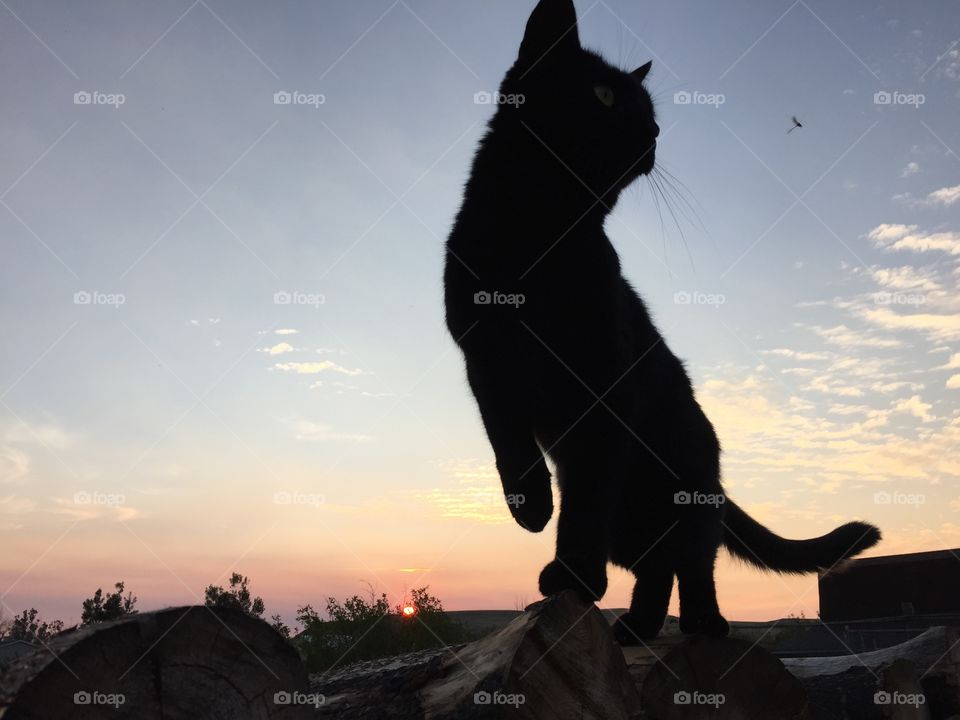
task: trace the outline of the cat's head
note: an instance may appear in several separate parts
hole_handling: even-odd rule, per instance
[[[597,54],[582,47],[579,40],[576,11],[572,0],[540,0],[529,19],[516,63],[508,72],[501,87],[501,95],[506,102],[498,108],[497,122],[513,126],[514,133],[523,135],[517,125],[547,152],[557,157],[558,171],[563,172],[560,161],[598,196],[612,199],[636,178],[651,171],[655,162],[656,139],[659,133],[652,100],[643,83],[651,67],[649,62],[630,73],[609,64]]]

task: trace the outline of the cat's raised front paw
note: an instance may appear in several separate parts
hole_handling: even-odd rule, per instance
[[[506,496],[506,500],[511,513],[518,524],[525,529],[532,532],[541,532],[552,517],[553,509],[552,497],[548,485],[546,494],[541,490]]]

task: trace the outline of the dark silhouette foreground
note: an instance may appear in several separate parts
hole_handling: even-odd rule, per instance
[[[644,85],[650,62],[631,72],[621,71],[580,45],[573,0],[540,0],[529,20],[517,59],[501,83],[498,108],[477,151],[460,210],[447,243],[445,290],[447,326],[464,354],[467,377],[492,446],[507,502],[516,521],[530,532],[542,531],[552,514],[551,478],[543,454],[555,461],[561,499],[555,557],[540,573],[539,586],[544,596],[571,589],[587,600],[601,599],[607,588],[606,565],[609,560],[637,576],[631,606],[618,625],[618,640],[627,645],[656,636],[663,623],[676,576],[680,598],[680,627],[684,632],[723,636],[729,631],[715,599],[714,564],[719,545],[759,568],[801,574],[829,567],[874,545],[881,535],[873,525],[852,521],[815,540],[786,540],[763,527],[724,494],[720,479],[720,446],[713,427],[696,401],[689,377],[652,322],[645,305],[622,274],[617,254],[604,231],[604,223],[622,191],[638,178],[654,170],[658,130],[652,100]]]

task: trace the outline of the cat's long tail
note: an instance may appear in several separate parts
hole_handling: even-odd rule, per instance
[[[739,558],[760,568],[785,573],[806,573],[829,568],[845,558],[851,557],[876,544],[882,538],[879,529],[871,524],[857,521],[847,523],[820,537],[802,540],[793,540],[780,537],[749,516],[746,512],[727,498],[724,525],[723,543],[731,553]]]

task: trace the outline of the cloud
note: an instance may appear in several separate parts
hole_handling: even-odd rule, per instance
[[[814,368],[797,367],[795,368],[785,368],[779,371],[783,374],[799,376],[800,377],[807,377],[817,375],[819,371]]]
[[[912,193],[900,193],[893,196],[893,199],[910,207],[919,208],[948,207],[960,201],[960,185],[953,185],[949,187],[943,187],[930,193],[924,198],[915,198]]]
[[[907,235],[917,228],[916,225],[888,224],[880,224],[868,233],[868,237],[877,243],[884,244],[890,241],[897,240]]]
[[[830,395],[835,395],[843,397],[861,397],[865,394],[862,388],[846,384],[838,380],[830,380],[824,377],[818,377],[809,383],[803,390],[815,390]]]
[[[291,335],[298,334],[300,330],[289,328],[285,328],[281,329],[277,329],[273,332],[278,335]]]
[[[57,450],[67,449],[74,444],[75,438],[58,426],[50,424],[35,424],[23,422],[19,422],[8,429],[3,439],[6,443],[15,444],[34,444]]]
[[[915,232],[917,226],[883,224],[876,227],[868,233],[867,237],[874,241],[874,245],[885,252],[906,251],[918,252],[941,251],[960,256],[960,233],[952,232],[939,232],[935,233]]]
[[[870,389],[878,393],[885,394],[897,391],[902,389],[921,390],[925,387],[923,384],[903,381],[895,381],[897,382],[881,383],[879,382],[871,384]]]
[[[465,459],[457,458],[436,463],[452,483],[453,487],[434,488],[424,492],[412,492],[412,498],[419,503],[425,504],[441,517],[484,524],[503,524],[512,522],[498,473],[492,461],[484,462],[471,458]]]
[[[871,268],[870,273],[871,277],[881,286],[895,290],[903,290],[918,289],[926,291],[939,290],[940,284],[913,266],[902,266],[893,268]]]
[[[837,411],[825,417],[818,405],[809,409],[789,411],[783,399],[783,388],[750,375],[739,375],[733,370],[733,376],[726,379],[712,377],[698,388],[698,399],[717,430],[724,449],[724,474],[726,478],[747,479],[740,487],[748,487],[755,479],[758,487],[780,486],[792,491],[799,475],[809,487],[832,493],[834,480],[841,474],[849,477],[843,483],[881,482],[896,479],[946,485],[960,477],[960,462],[954,450],[960,443],[960,412],[949,418],[934,417],[931,404],[924,402],[918,395],[893,401],[884,408],[871,407],[867,402],[854,405],[832,404],[830,409]],[[888,430],[887,417],[893,413],[904,414],[922,423],[922,427],[898,425],[896,430]]]
[[[132,520],[140,516],[140,512],[135,508],[126,504],[124,500],[114,503],[100,503],[78,502],[76,495],[72,497],[60,498],[53,498],[54,508],[50,511],[54,514],[64,515],[77,521],[99,519],[113,519],[117,521],[127,521]],[[117,496],[119,498],[123,498],[122,494]]]
[[[866,309],[861,311],[862,317],[869,322],[889,330],[910,330],[924,332],[932,338],[938,340],[960,339],[960,314],[938,314],[928,313],[898,314],[886,308]]]
[[[960,389],[960,373],[952,376],[947,380],[946,384],[946,388],[951,389]]]
[[[960,184],[955,186],[945,187],[931,192],[927,197],[927,201],[935,205],[950,206],[960,201]]]
[[[932,404],[924,403],[918,395],[915,395],[910,398],[898,401],[893,405],[893,412],[905,412],[920,419],[924,422],[931,422],[937,418],[929,412],[932,408]]]
[[[50,451],[61,451],[73,447],[77,439],[57,425],[46,423],[37,424],[25,422],[17,422],[6,429],[0,436],[0,483],[16,483],[26,477],[31,469],[31,458],[27,450],[38,447]]]
[[[296,440],[312,442],[339,442],[364,443],[373,440],[372,435],[345,433],[335,431],[328,425],[315,423],[308,421],[298,421],[294,426]]]
[[[27,476],[30,470],[31,464],[30,458],[28,454],[17,448],[5,445],[0,447],[0,483],[14,483]]]
[[[776,349],[760,351],[764,354],[771,354],[789,358],[801,361],[814,360],[827,360],[831,357],[829,353],[821,352],[803,352],[785,348],[774,348]]]
[[[330,361],[322,361],[318,362],[297,362],[277,363],[273,366],[279,370],[296,374],[305,375],[316,374],[328,371],[335,372],[351,376],[355,376],[364,374],[363,370],[346,368]]]
[[[875,337],[866,332],[854,330],[844,325],[839,325],[831,328],[825,328],[818,326],[812,326],[811,329],[828,343],[845,347],[850,347],[854,346],[876,348],[894,348],[902,346],[901,342],[895,338],[885,337]]]
[[[278,355],[295,351],[295,348],[286,342],[281,342],[270,347],[261,349],[261,352],[264,352],[270,355]]]
[[[950,358],[946,364],[935,369],[941,370],[960,369],[960,353],[954,353]]]
[[[960,49],[953,49],[937,58],[938,64],[942,59],[946,58],[947,62],[942,65],[942,74],[947,78],[951,80],[960,80]]]
[[[901,177],[905,178],[916,174],[920,171],[920,167],[918,163],[910,161],[904,168],[901,173]]]
[[[892,199],[903,203],[911,207],[949,207],[960,202],[960,185],[955,185],[941,188],[933,191],[923,198],[916,198],[910,193],[905,193],[894,195]]]

